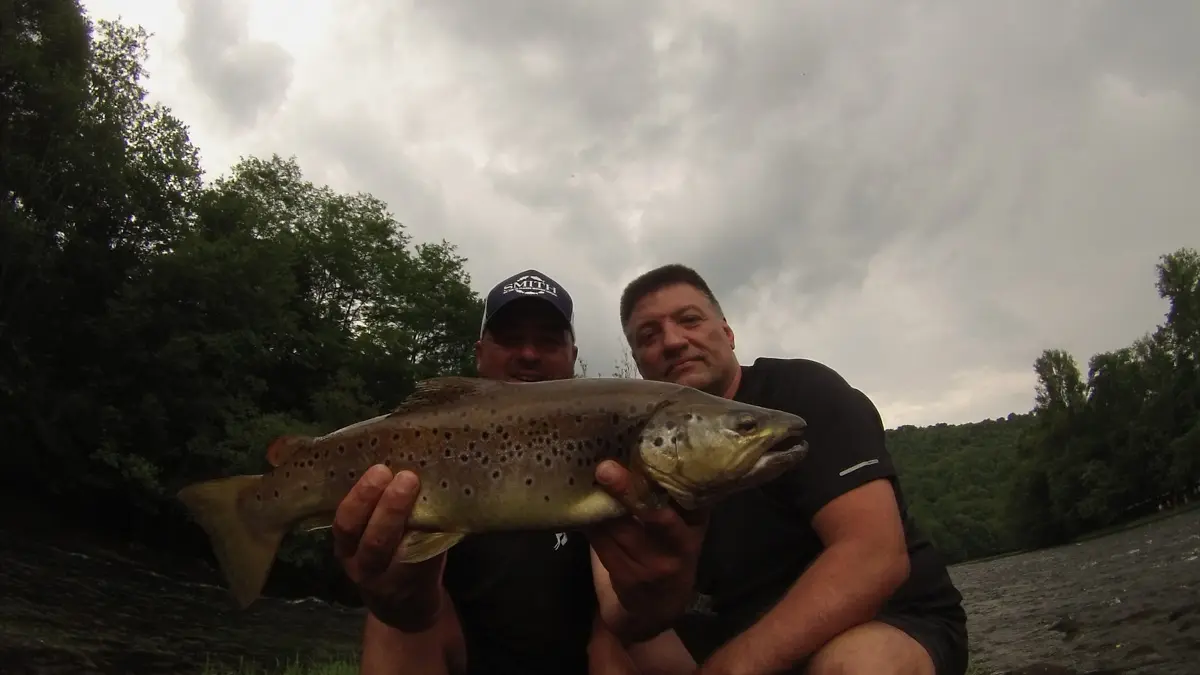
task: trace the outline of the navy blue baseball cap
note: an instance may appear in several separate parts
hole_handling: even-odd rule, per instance
[[[497,313],[511,302],[521,299],[538,299],[546,302],[562,315],[571,331],[574,332],[573,317],[573,300],[566,290],[547,275],[533,269],[529,269],[514,275],[500,282],[490,290],[486,298],[480,332],[481,338],[488,323]]]

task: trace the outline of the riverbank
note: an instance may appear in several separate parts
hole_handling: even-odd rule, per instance
[[[257,675],[265,672],[292,675],[344,675],[355,672],[363,611],[309,599],[264,598],[245,611],[234,609],[214,570],[200,562],[169,558],[134,546],[102,544],[98,539],[27,527],[0,531],[0,673],[7,675],[148,675],[162,673],[206,675]],[[1107,535],[1057,548],[954,566],[951,571],[968,605],[975,675],[996,673],[1045,674],[1189,675],[1200,660],[1200,510],[1192,510]]]

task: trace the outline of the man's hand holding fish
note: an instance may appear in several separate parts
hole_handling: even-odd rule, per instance
[[[602,619],[625,644],[647,640],[665,631],[684,610],[691,596],[697,562],[707,520],[708,508],[691,511],[677,509],[671,505],[651,505],[639,496],[633,474],[616,462],[608,461],[599,464],[596,471],[596,481],[629,511],[631,515],[593,525],[587,532],[593,551],[593,562]]]
[[[405,632],[421,632],[434,624],[443,598],[440,580],[446,557],[445,552],[421,562],[406,565],[400,558],[400,545],[406,531],[406,525],[419,491],[419,479],[412,472],[401,471],[393,475],[385,466],[375,465],[366,471],[361,479],[340,503],[333,522],[334,549],[347,575],[359,588],[365,605],[371,613],[385,623]]]

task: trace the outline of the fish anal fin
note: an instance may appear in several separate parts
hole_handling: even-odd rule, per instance
[[[447,376],[423,380],[416,383],[414,391],[393,410],[391,414],[401,414],[415,412],[426,408],[454,403],[492,392],[507,385],[501,381],[487,379],[455,376]]]
[[[312,441],[311,437],[300,435],[284,435],[274,439],[267,447],[266,458],[272,467],[281,466],[299,450],[311,447]]]
[[[435,532],[409,531],[403,536],[399,558],[402,562],[409,564],[418,563],[432,558],[447,551],[461,541],[467,534],[456,532]]]
[[[243,496],[258,487],[261,477],[257,475],[241,475],[192,484],[179,491],[177,497],[200,527],[207,533],[220,569],[239,607],[245,609],[260,595],[285,534],[282,528],[257,528],[247,521],[239,507]]]

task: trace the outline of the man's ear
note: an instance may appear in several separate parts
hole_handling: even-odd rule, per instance
[[[722,328],[729,342],[731,349],[736,349],[735,344],[735,336],[733,331],[731,327],[729,326],[727,321],[723,320],[723,326]]]

